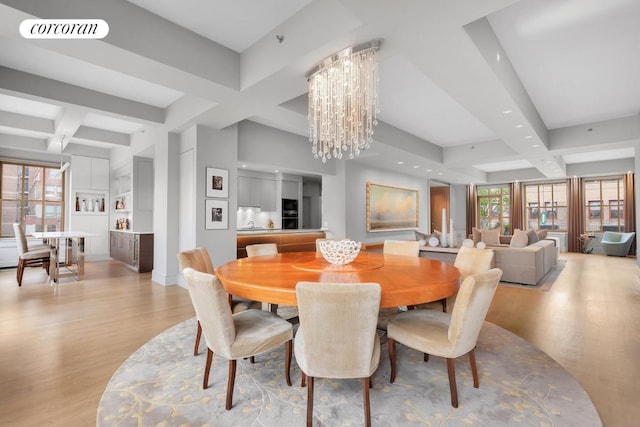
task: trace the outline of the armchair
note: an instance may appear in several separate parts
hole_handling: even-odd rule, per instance
[[[621,232],[612,232],[608,231],[603,234],[601,241],[604,253],[609,256],[618,256],[623,257],[627,255],[629,251],[635,235],[635,232],[629,232],[625,233]]]

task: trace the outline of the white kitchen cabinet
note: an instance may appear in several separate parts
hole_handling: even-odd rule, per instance
[[[71,161],[70,192],[71,196],[68,203],[69,209],[69,230],[74,231],[80,231],[90,233],[96,236],[85,239],[85,257],[89,260],[103,260],[109,258],[108,232],[109,228],[109,159],[73,155]]]
[[[263,179],[254,177],[238,176],[238,207],[255,207],[259,208],[263,211],[276,211],[276,184],[275,180]]]
[[[282,199],[299,199],[299,183],[296,181],[282,180]]]
[[[121,224],[126,228],[128,223],[128,229],[139,232],[153,232],[153,207],[154,175],[153,159],[133,156],[132,161],[113,171],[112,176],[112,187],[113,201],[111,205],[111,228],[116,230],[116,224]]]
[[[261,209],[263,211],[276,211],[276,181],[274,180],[261,179],[261,195],[260,193]]]
[[[75,155],[72,155],[71,168],[71,187],[78,189],[83,189],[100,190],[109,191],[109,160],[107,159]]]

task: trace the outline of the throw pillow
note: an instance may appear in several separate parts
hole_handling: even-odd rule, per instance
[[[500,229],[488,230],[484,229],[480,231],[482,237],[481,241],[488,245],[499,245],[500,243],[499,237]]]
[[[521,230],[516,229],[511,239],[510,243],[510,247],[513,248],[522,248],[527,246],[528,244],[528,237],[527,233]]]
[[[531,229],[526,231],[528,238],[528,245],[530,245],[537,242],[539,240],[535,230],[534,230]]]
[[[538,240],[542,240],[546,239],[547,235],[547,230],[538,230],[536,233]]]
[[[472,239],[474,243],[475,244],[476,244],[482,240],[481,231],[481,230],[475,227],[473,227],[472,230]]]

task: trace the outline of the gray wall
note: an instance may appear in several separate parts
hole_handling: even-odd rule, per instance
[[[407,240],[416,238],[413,230],[400,231],[366,232],[366,183],[369,182],[406,188],[417,189],[419,198],[419,229],[425,231],[428,227],[429,221],[429,192],[427,180],[363,166],[356,161],[348,161],[344,161],[346,166],[345,199],[346,203],[345,218],[347,237],[353,240],[364,242],[379,242],[389,239]],[[332,189],[323,187],[325,195]]]

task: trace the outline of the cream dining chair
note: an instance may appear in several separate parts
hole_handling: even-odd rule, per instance
[[[389,322],[387,329],[389,354],[391,369],[390,382],[394,383],[396,376],[396,342],[424,353],[425,363],[430,355],[446,358],[450,388],[451,402],[453,407],[458,407],[458,399],[455,372],[455,359],[468,353],[475,388],[480,387],[474,351],[480,331],[502,274],[502,270],[495,268],[488,272],[469,275],[462,283],[451,314],[434,310],[413,310],[401,313]]]
[[[238,313],[232,313],[228,302],[227,295],[222,285],[215,275],[199,272],[191,268],[185,268],[184,274],[196,315],[200,322],[207,346],[207,358],[204,372],[203,389],[208,388],[208,379],[214,352],[229,361],[229,368],[225,409],[229,410],[232,406],[237,359],[251,358],[281,345],[285,343],[285,376],[287,384],[291,386],[290,371],[292,351],[293,327],[289,322],[269,312],[253,309],[246,310]]]
[[[187,268],[192,268],[198,271],[210,274],[215,274],[215,270],[208,251],[205,247],[199,247],[193,249],[182,251],[178,254],[178,258],[181,271]],[[258,302],[252,301],[229,294],[228,301],[233,313],[251,308],[260,308],[261,304]],[[196,337],[194,348],[194,356],[198,355],[202,331],[199,320],[198,319]]]
[[[461,247],[454,261],[454,265],[460,272],[461,276],[460,281],[462,282],[468,275],[487,272],[494,266],[494,251],[491,249],[482,249],[470,247]],[[441,300],[444,312],[447,312],[447,299]]]
[[[274,255],[278,254],[278,249],[276,243],[264,243],[260,244],[256,244],[248,245],[245,248],[247,253],[247,257],[251,257],[269,255]]]
[[[385,240],[383,247],[383,254],[394,255],[400,255],[418,257],[419,255],[419,250],[420,246],[418,241],[387,240]]]
[[[271,255],[277,255],[278,251],[277,244],[273,243],[263,243],[259,244],[254,244],[246,246],[247,257],[266,256]],[[262,308],[267,311],[270,311],[277,314],[278,308],[278,304],[266,302],[262,302]],[[288,320],[293,323],[297,323],[297,317],[295,316]]]
[[[21,286],[25,267],[42,266],[46,271],[49,275],[51,249],[49,245],[34,245],[29,247],[24,230],[19,223],[14,223],[13,226],[18,254],[18,263],[16,277],[19,286]]]
[[[294,350],[297,363],[302,372],[302,387],[308,378],[307,401],[307,426],[311,426],[313,418],[313,406],[314,378],[328,378],[337,379],[358,378],[362,379],[365,426],[371,426],[369,391],[372,376],[378,366],[380,357],[380,342],[376,330],[381,293],[380,285],[376,283],[329,283],[299,282],[296,287],[300,324],[295,336]]]

